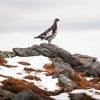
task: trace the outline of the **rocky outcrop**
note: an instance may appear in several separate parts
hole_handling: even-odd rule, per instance
[[[17,94],[17,95],[14,96],[13,100],[54,100],[54,99],[47,97],[42,97],[33,92],[33,91],[29,89],[25,91],[21,91],[23,92]]]
[[[50,58],[62,58],[63,60],[64,61],[68,63],[72,66],[78,66],[82,65],[79,61],[75,60],[77,59],[75,58],[67,51],[63,49],[58,47],[58,46],[51,44],[51,45],[44,43],[43,43],[39,45],[33,45],[32,47],[24,48],[14,48],[13,51],[17,54],[15,55],[24,57],[29,56],[36,56],[40,55],[40,54]]]
[[[14,48],[13,50],[17,56],[25,57],[32,56],[39,56],[40,54],[38,51],[29,49],[30,48]]]
[[[86,55],[75,54],[73,55],[67,51],[55,45],[51,44],[50,45],[45,43],[43,43],[39,45],[34,45],[30,47],[26,48],[13,48],[13,52],[3,51],[0,52],[0,57],[4,58],[11,57],[19,56],[24,57],[33,56],[37,56],[41,55],[54,59],[55,58],[63,60],[61,61],[65,63],[65,65],[68,65],[69,64],[73,70],[78,71],[85,72],[89,75],[96,76],[100,76],[100,61],[99,63],[95,57],[86,56]],[[59,63],[62,68],[63,64],[61,63]],[[53,61],[55,60],[51,60]]]
[[[100,62],[97,61],[97,58],[88,56],[86,55],[85,55],[76,54],[72,56],[77,59],[79,61],[84,65],[83,68],[85,72],[89,75],[94,76],[99,76],[100,78]]]
[[[17,55],[13,52],[5,51],[0,51],[0,59],[1,57],[4,58],[8,58],[15,57]]]
[[[53,66],[53,73],[50,71],[49,75],[53,74],[52,75],[53,78],[58,78],[59,84],[63,86],[61,90],[62,91],[69,92],[75,89],[76,88],[82,88],[86,89],[90,87],[93,88],[99,89],[100,85],[98,83],[94,82],[90,82],[86,80],[84,74],[85,72],[88,76],[91,76],[100,77],[100,63],[95,57],[91,57],[86,55],[76,54],[73,55],[67,51],[55,45],[51,44],[41,43],[43,44],[38,45],[34,45],[30,47],[26,48],[13,48],[13,52],[4,51],[0,51],[0,65],[2,65],[2,66],[8,62],[4,59],[3,58],[13,57],[18,56],[23,57],[34,56],[38,56],[42,55],[47,57],[50,58],[50,59],[52,63],[51,65]],[[43,96],[36,93],[37,89],[34,91],[31,91],[30,88],[27,88],[26,90],[19,92],[21,93],[15,94],[1,88],[0,89],[0,100],[53,100],[53,99],[49,97],[50,96],[50,92],[47,93],[46,96]],[[82,94],[78,94],[76,95],[70,94],[70,96],[72,100],[76,100],[81,99],[86,95]],[[16,89],[13,84],[13,90]],[[25,64],[24,62],[18,62],[20,63]],[[80,73],[80,72],[84,72],[84,73]],[[87,85],[87,87],[84,86]],[[32,70],[34,69],[29,69]],[[5,87],[7,86],[6,84]],[[30,77],[29,75],[28,77]],[[10,80],[9,82],[11,82]],[[34,90],[34,88],[32,89]],[[26,87],[26,84],[25,85]],[[48,97],[47,95],[48,94]],[[78,96],[78,99],[77,98]]]
[[[22,91],[21,93],[15,94],[6,90],[5,90],[0,87],[0,100],[55,100],[49,97],[42,97],[35,93],[31,90],[30,89]]]

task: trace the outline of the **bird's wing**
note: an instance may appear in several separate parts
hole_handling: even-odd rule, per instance
[[[45,31],[38,36],[39,37],[45,38],[45,37],[49,35],[52,28],[51,26],[50,28]]]

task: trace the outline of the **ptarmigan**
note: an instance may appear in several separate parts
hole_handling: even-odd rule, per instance
[[[42,40],[47,40],[50,45],[52,40],[57,34],[57,22],[60,21],[57,17],[54,21],[53,25],[48,29],[42,33],[38,36],[34,38],[40,38]]]

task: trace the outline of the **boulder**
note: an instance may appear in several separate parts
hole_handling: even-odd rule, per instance
[[[43,55],[50,58],[62,58],[63,60],[64,61],[68,63],[72,66],[78,66],[83,64],[81,63],[77,60],[75,59],[77,58],[75,58],[67,51],[55,45],[51,44],[50,45],[45,43],[43,43],[39,45],[33,45],[32,47],[24,48],[13,48],[13,50],[17,56],[27,57],[28,56],[36,56]]]
[[[72,56],[74,57],[81,62],[84,66],[80,68],[83,69],[84,69],[84,70],[89,76],[93,75],[91,76],[99,76],[100,78],[100,62],[97,61],[97,58],[88,56],[86,55],[76,54]]]
[[[14,99],[15,94],[3,89],[0,87],[0,100],[12,100],[13,97]]]
[[[16,94],[16,96],[12,99],[15,100],[55,100],[49,97],[42,97],[32,91],[33,90],[28,89],[28,90],[23,91],[20,93]]]
[[[13,50],[17,56],[25,57],[32,56],[39,56],[40,54],[38,51],[32,50],[28,48],[13,48]]]
[[[15,57],[16,56],[14,52],[4,51],[0,51],[0,58],[8,58]]]
[[[14,97],[14,100],[42,100],[44,98],[42,98],[36,94],[34,93],[30,90],[25,90],[27,91],[24,91],[18,94]]]
[[[52,52],[50,53],[56,54],[55,58],[59,57],[60,58],[61,58],[66,62],[70,64],[71,66],[75,66],[82,65],[79,61],[75,60],[77,59],[75,58],[67,51],[55,45],[51,44],[50,45],[45,43],[43,43],[39,45],[42,46],[44,48],[46,48],[50,50]]]
[[[73,93],[69,93],[69,96],[71,100],[98,100],[96,99],[95,99],[88,95],[84,93],[75,93],[77,94]]]

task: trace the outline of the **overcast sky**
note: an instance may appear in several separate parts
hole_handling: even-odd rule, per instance
[[[59,22],[59,26],[61,31],[73,30],[88,29],[100,29],[100,0],[0,0],[0,33],[15,32],[26,32],[41,31],[47,28],[52,24],[54,19],[57,18],[58,18],[62,21]]]

